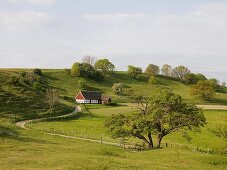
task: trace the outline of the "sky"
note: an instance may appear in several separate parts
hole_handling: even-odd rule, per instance
[[[227,0],[0,0],[0,67],[7,68],[69,68],[75,62],[80,61],[83,56],[88,55],[95,56],[98,58],[107,58],[115,64],[117,70],[127,70],[127,65],[134,65],[144,68],[151,63],[161,66],[165,64],[169,64],[173,66],[184,65],[188,67],[192,72],[205,74],[209,78],[215,77],[222,81],[227,81]]]

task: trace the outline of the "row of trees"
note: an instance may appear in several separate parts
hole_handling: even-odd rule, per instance
[[[89,56],[85,56],[82,60],[82,63],[78,62],[74,63],[71,68],[70,73],[71,76],[76,77],[80,77],[91,78],[97,81],[103,81],[105,77],[105,75],[113,73],[115,69],[115,66],[107,59],[103,59],[97,60],[93,57]]]
[[[224,83],[220,84],[218,80],[213,78],[211,79],[207,79],[203,74],[199,73],[196,74],[191,72],[187,67],[181,65],[174,68],[167,64],[163,65],[163,66],[160,70],[159,66],[153,64],[149,64],[144,72],[143,71],[141,67],[137,67],[130,65],[128,67],[128,73],[130,76],[139,80],[147,81],[152,84],[156,84],[158,82],[156,77],[160,74],[164,76],[173,78],[178,80],[186,84],[191,85],[192,85],[192,95],[194,95],[200,97],[204,99],[210,99],[214,97],[216,91],[217,92],[224,91],[226,87],[226,83]]]

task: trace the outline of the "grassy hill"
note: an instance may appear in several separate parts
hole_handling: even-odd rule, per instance
[[[128,98],[125,96],[118,96],[113,93],[112,86],[115,83],[123,83],[125,86],[125,93],[130,93],[133,89],[137,94],[148,95],[152,95],[157,88],[161,86],[172,89],[175,93],[180,94],[183,98],[189,102],[200,104],[227,104],[227,92],[223,93],[217,93],[214,99],[209,101],[205,101],[200,99],[198,99],[191,95],[191,87],[175,80],[170,79],[161,77],[158,78],[158,85],[152,85],[148,83],[139,81],[135,79],[130,77],[126,72],[117,72],[112,75],[107,76],[104,82],[97,82],[93,80],[87,79],[82,78],[72,77],[66,74],[64,70],[42,70],[48,78],[48,83],[55,88],[57,88],[62,96],[67,96],[73,98],[80,90],[78,83],[81,79],[82,80],[86,81],[86,85],[88,86],[88,90],[94,90],[101,91],[105,94],[111,96],[115,100],[119,102],[128,102]]]
[[[112,88],[113,83],[123,83],[125,86],[125,94],[135,91],[136,93],[144,95],[151,95],[158,87],[162,86],[171,89],[182,96],[185,100],[199,104],[227,104],[227,93],[222,93],[216,94],[215,99],[211,101],[205,101],[197,99],[190,95],[190,87],[177,81],[161,77],[158,78],[158,85],[153,85],[133,79],[124,72],[117,72],[110,76],[107,76],[104,82],[98,82],[88,79],[71,77],[63,70],[43,70],[43,76],[47,82],[49,87],[56,89],[60,96],[60,101],[55,108],[52,114],[49,113],[45,93],[28,86],[14,86],[9,81],[13,75],[23,72],[32,72],[32,69],[0,69],[0,163],[0,168],[3,169],[107,169],[152,169],[191,169],[226,169],[227,165],[226,155],[207,154],[180,147],[170,147],[166,149],[156,150],[145,152],[136,152],[122,149],[118,147],[102,145],[93,143],[56,137],[49,136],[40,132],[40,128],[51,132],[55,127],[56,131],[63,131],[70,134],[73,129],[75,134],[89,137],[97,139],[103,136],[111,140],[105,133],[103,122],[107,116],[111,114],[126,113],[131,112],[131,108],[127,106],[110,107],[99,105],[88,105],[89,115],[84,115],[78,119],[65,121],[45,122],[33,124],[31,131],[26,131],[18,128],[14,125],[15,120],[19,120],[43,117],[51,117],[68,113],[73,110],[74,102],[74,96],[81,90],[79,86],[78,82],[82,80],[86,82],[88,90],[97,90],[112,97],[114,101],[126,103],[130,102],[127,95],[119,96],[113,93]],[[210,148],[215,149],[222,144],[209,132],[209,128],[215,127],[218,125],[226,125],[226,111],[206,111],[205,115],[208,120],[208,126],[203,129],[201,134],[192,134],[193,138],[191,143],[187,142],[177,133],[165,139],[168,143],[178,144],[190,147],[199,147],[205,149]]]

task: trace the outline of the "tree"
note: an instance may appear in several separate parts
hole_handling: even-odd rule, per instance
[[[125,86],[121,83],[114,83],[112,87],[112,88],[115,94],[116,93],[118,95],[122,93],[123,91],[123,87]]]
[[[50,115],[53,111],[54,107],[57,102],[58,104],[59,97],[58,99],[58,95],[56,91],[56,90],[51,89],[47,89],[46,94],[46,100],[49,106],[49,109]]]
[[[37,68],[33,70],[33,72],[35,75],[42,76],[42,71],[39,69]]]
[[[140,81],[147,82],[149,79],[149,75],[145,73],[141,74],[138,74],[136,77],[136,79]]]
[[[160,90],[153,98],[150,105],[151,109],[149,110],[152,112],[153,120],[154,130],[157,136],[157,148],[160,148],[161,142],[163,138],[173,132],[181,130],[185,131],[186,130],[191,130],[193,129],[197,130],[202,126],[206,125],[206,120],[201,109],[200,109],[196,106],[192,104],[188,104],[184,102],[181,96],[175,94],[171,91],[167,90]]]
[[[167,64],[163,65],[163,67],[161,69],[163,75],[170,77],[172,75],[172,71],[173,71],[171,66]]]
[[[158,75],[160,71],[160,70],[159,66],[153,64],[149,64],[147,67],[145,72],[149,75]]]
[[[89,78],[94,78],[95,74],[95,70],[93,66],[87,63],[81,63],[80,66],[80,74],[82,77]]]
[[[196,83],[198,84],[193,85],[192,88],[192,95],[194,95],[200,97],[204,99],[210,99],[214,97],[215,93],[214,87],[210,81],[206,80],[204,81],[200,81]]]
[[[142,74],[142,69],[139,67],[137,67],[130,65],[128,67],[128,73],[131,77],[136,78],[138,78],[136,77],[140,74]]]
[[[209,80],[209,81],[212,85],[215,91],[219,89],[219,81],[217,79],[213,78],[212,78],[210,79]]]
[[[81,63],[77,62],[73,64],[71,68],[71,76],[76,77],[80,76],[81,75],[80,72],[80,64]]]
[[[115,67],[108,59],[99,59],[101,60],[97,60],[94,66],[96,68],[94,69],[100,70],[104,71],[102,72],[106,74],[107,73],[112,73],[114,71]]]
[[[206,76],[200,73],[197,73],[196,75],[199,81],[200,80],[204,80],[202,81],[207,80]]]
[[[190,71],[187,67],[180,65],[182,66],[175,67],[173,70],[173,75],[176,79],[177,78],[181,80],[184,80],[186,76],[186,75],[190,73]]]
[[[131,137],[131,136],[139,139],[145,143],[145,148],[149,149],[153,148],[153,135],[157,135],[157,148],[160,148],[162,139],[166,136],[174,132],[181,130],[185,131],[194,129],[197,130],[206,123],[206,120],[201,109],[200,109],[194,105],[188,104],[184,102],[181,96],[175,94],[169,90],[160,89],[156,95],[151,98],[140,96],[135,98],[138,108],[139,112],[129,115],[122,115],[124,114],[117,115],[113,115],[107,118],[105,122],[105,127],[107,127],[110,134],[115,138],[121,137],[122,138]]]
[[[199,79],[196,74],[192,73],[190,73],[186,75],[185,78],[184,82],[188,84],[196,84],[199,80]]]
[[[86,55],[88,56],[84,56],[82,59],[82,63],[86,63],[92,65],[92,67],[95,63],[96,59],[97,58],[92,56]]]

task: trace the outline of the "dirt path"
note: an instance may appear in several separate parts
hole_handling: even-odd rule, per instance
[[[198,107],[206,110],[227,110],[227,106],[221,105],[197,105]]]
[[[25,127],[26,124],[34,121],[38,121],[45,120],[45,118],[42,118],[38,119],[28,120],[17,122],[16,121],[16,126],[27,130],[31,130],[30,129]],[[68,114],[59,116],[51,117],[52,118],[62,118],[70,116],[74,114],[76,114],[76,113],[81,111],[81,107],[79,106],[77,106],[73,112]]]
[[[108,142],[101,140],[103,139],[97,140],[86,138],[78,137],[66,135],[54,133],[43,132],[46,134],[53,136],[57,136],[66,138],[70,139],[74,139],[79,140],[93,142],[103,144],[115,146],[122,146],[118,143]],[[26,124],[34,121],[38,121],[45,120],[44,118],[40,119],[28,120],[18,122],[17,121],[16,126],[22,128],[26,130],[30,130],[29,128],[25,127]],[[69,116],[81,111],[81,107],[79,106],[77,106],[74,111],[74,112],[64,115],[60,116],[52,117],[53,118],[61,118]]]

